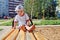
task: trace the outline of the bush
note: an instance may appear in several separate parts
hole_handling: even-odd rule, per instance
[[[45,17],[46,20],[57,20],[59,18],[55,17]]]

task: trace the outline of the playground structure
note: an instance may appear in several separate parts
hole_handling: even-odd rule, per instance
[[[5,35],[3,35],[1,40],[8,40],[6,39],[15,40],[60,40],[60,25],[49,25],[45,26],[46,25],[42,26],[36,26],[36,29],[32,32],[27,32],[29,31],[25,32],[21,30],[20,31],[17,29],[11,29],[7,32],[3,34]],[[15,32],[14,33],[14,31],[15,31]]]
[[[19,29],[11,29],[8,33],[3,36],[2,40],[26,40],[26,32],[25,32],[22,30],[19,31]],[[31,38],[31,40],[47,40],[43,35],[38,32],[39,31],[34,30],[34,31],[29,33],[29,34]]]

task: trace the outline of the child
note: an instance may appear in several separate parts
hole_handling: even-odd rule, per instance
[[[32,31],[36,28],[35,27],[33,24],[31,27],[29,27],[30,23],[29,17],[25,12],[24,14],[24,9],[22,5],[18,5],[15,9],[15,10],[17,14],[14,19],[14,27],[13,28],[15,29],[18,22],[19,27],[18,25],[18,28],[24,30],[22,31],[26,31],[27,28],[28,31]]]

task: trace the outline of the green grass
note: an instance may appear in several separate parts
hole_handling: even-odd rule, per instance
[[[60,25],[60,20],[33,20],[33,23],[36,25]],[[0,25],[1,26],[11,26],[12,24],[12,19],[11,21],[5,22],[1,24]]]
[[[0,29],[1,32],[3,29]]]
[[[39,21],[34,21],[32,22],[36,25],[60,25],[60,20],[42,20],[41,22]]]
[[[0,22],[1,23],[0,26],[11,26],[12,24],[12,19],[7,19],[9,20],[2,20],[2,22]],[[3,23],[3,21],[4,21],[4,22]]]
[[[0,22],[4,22],[6,20],[0,19]]]
[[[8,21],[10,22],[7,22],[0,24],[0,26],[11,26],[12,25],[12,21]]]

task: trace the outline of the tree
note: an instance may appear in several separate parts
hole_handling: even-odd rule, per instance
[[[24,4],[25,12],[29,13],[31,15],[31,19],[33,15],[34,16],[38,18],[39,17],[41,17],[41,15],[39,16],[37,15],[42,14],[42,19],[45,19],[45,12],[48,7],[52,5],[51,4],[52,0],[24,0]]]
[[[29,13],[30,15],[31,13],[31,19],[32,17],[32,16],[36,16],[36,13],[38,15],[40,8],[40,4],[39,6],[40,2],[39,1],[41,0],[24,0],[24,4],[25,12]]]

